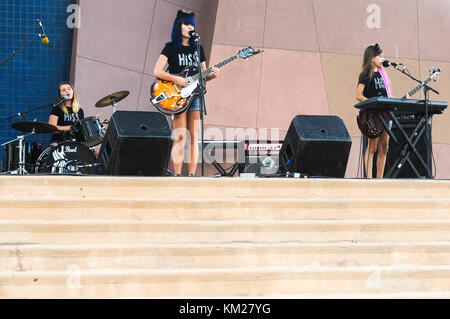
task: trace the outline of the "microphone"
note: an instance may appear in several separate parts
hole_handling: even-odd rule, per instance
[[[400,65],[404,65],[401,63],[399,63],[391,62],[387,60],[383,61],[382,65],[385,67],[387,67],[391,65],[395,68],[396,68]]]
[[[41,41],[43,44],[47,44],[49,43],[49,39],[47,38],[42,24],[40,20],[38,18],[37,20],[38,22],[40,27],[41,33],[40,32],[39,36],[42,37]]]
[[[194,30],[193,30],[189,31],[189,33],[190,37],[194,38],[198,38],[199,36],[199,34]]]
[[[65,101],[69,99],[69,98],[68,96],[64,96],[64,97],[60,99],[60,100],[53,104],[53,107],[55,107],[59,105]]]

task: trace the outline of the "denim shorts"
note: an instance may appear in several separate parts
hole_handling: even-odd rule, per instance
[[[195,97],[197,98],[194,98],[192,102],[187,111],[200,111],[200,97]]]

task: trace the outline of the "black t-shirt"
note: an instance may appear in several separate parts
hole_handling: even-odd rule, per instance
[[[385,83],[383,78],[380,72],[374,72],[372,79],[371,79],[369,83],[368,78],[366,78],[361,80],[358,82],[365,85],[363,92],[363,94],[366,98],[377,97],[388,97],[388,96]]]
[[[161,53],[161,54],[166,56],[168,59],[168,66],[169,64],[168,72],[172,74],[177,74],[181,72],[185,67],[190,66],[196,65],[196,61],[197,51],[194,47],[190,46],[181,46],[180,52],[176,50],[171,42],[167,42]],[[206,61],[206,57],[202,46],[200,46],[200,62]]]
[[[82,108],[79,109],[78,113],[74,113],[71,107],[67,107],[68,113],[69,114],[65,114],[61,107],[57,106],[52,108],[51,115],[57,116],[58,118],[57,126],[69,126],[79,121],[80,120],[84,119],[84,112]],[[53,134],[50,141],[52,143],[54,142],[58,143],[70,139],[70,132],[61,132],[63,133]]]

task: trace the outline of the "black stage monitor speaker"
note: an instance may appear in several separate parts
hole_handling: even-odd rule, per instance
[[[107,175],[150,176],[161,176],[166,175],[166,171],[170,155],[172,143],[171,132],[167,119],[163,114],[156,112],[128,111],[117,111],[111,117],[107,131],[99,153],[99,160],[103,173]]]
[[[344,178],[351,146],[351,138],[342,119],[336,116],[297,115],[292,121],[282,146],[279,157],[280,165],[280,169],[282,173],[290,172],[304,174],[310,176],[339,177]]]

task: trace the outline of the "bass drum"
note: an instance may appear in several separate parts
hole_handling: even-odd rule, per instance
[[[39,157],[35,166],[35,173],[60,174],[98,174],[96,159],[91,150],[86,146],[80,143],[71,141],[66,141],[55,146],[51,146],[44,151]]]

